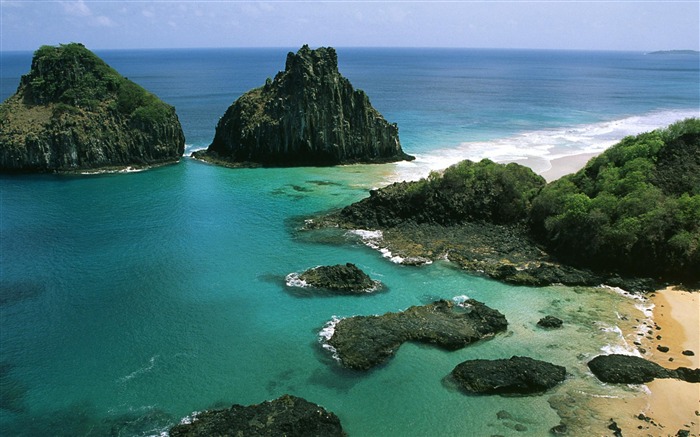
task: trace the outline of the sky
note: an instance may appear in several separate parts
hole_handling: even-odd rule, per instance
[[[30,0],[10,1],[0,0],[0,51],[33,50],[45,44],[80,42],[93,49],[228,47],[298,47],[302,45],[346,47],[447,47],[649,51],[676,49],[700,50],[700,0],[629,1],[522,0],[440,1],[254,1],[212,0],[198,1],[70,0],[62,1]]]

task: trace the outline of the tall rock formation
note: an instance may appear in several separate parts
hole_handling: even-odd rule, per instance
[[[378,111],[371,106],[369,99],[363,91],[354,89],[348,80],[338,72],[336,51],[331,47],[312,50],[305,45],[295,54],[290,52],[287,57],[285,71],[279,72],[273,80],[268,80],[264,86],[247,92],[231,105],[218,123],[214,139],[207,151],[195,153],[195,157],[227,165],[242,166],[320,166],[355,163],[379,163],[414,159],[401,150],[397,126],[386,121]]]
[[[0,105],[0,172],[72,172],[88,170],[116,169],[130,166],[142,167],[179,161],[184,151],[184,135],[174,108],[121,75],[81,44],[72,43],[58,46],[43,46],[35,52],[30,72],[23,76],[16,93]]]

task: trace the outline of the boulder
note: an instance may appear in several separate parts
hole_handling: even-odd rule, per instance
[[[364,272],[352,263],[346,263],[345,265],[319,266],[305,271],[298,277],[306,284],[315,287],[322,288],[343,293],[364,293],[377,288],[379,282],[373,280]]]
[[[218,123],[213,141],[206,151],[196,152],[194,157],[229,166],[265,166],[274,167],[297,166],[324,166],[354,163],[380,163],[415,159],[402,151],[396,125],[388,123],[372,105],[364,92],[353,87],[338,71],[336,51],[330,47],[313,50],[305,45],[296,53],[289,52],[284,69],[262,87],[254,89],[244,94],[231,105]]]
[[[177,162],[183,154],[185,142],[183,131],[174,109],[138,85],[122,76],[81,44],[72,43],[56,47],[44,45],[34,53],[30,72],[22,77],[16,93],[0,105],[0,172],[75,172],[103,170],[117,170],[129,167],[144,167]]]
[[[519,394],[523,395],[541,393],[552,388],[563,381],[567,375],[564,367],[527,357],[514,356],[509,359],[487,360],[470,360],[458,364],[451,373],[452,376],[464,390],[470,393],[485,394]]]
[[[682,367],[675,369],[668,369],[658,364],[636,356],[617,354],[601,355],[596,357],[587,364],[589,368],[597,378],[604,382],[611,383],[638,384],[649,382],[657,378],[673,378],[683,380],[689,382],[700,382],[700,369],[693,369]]]
[[[537,323],[537,325],[544,328],[559,328],[562,326],[563,322],[562,320],[553,316],[549,315],[548,315],[540,319]]]
[[[367,370],[384,362],[395,353],[403,342],[414,341],[436,345],[447,350],[459,349],[479,340],[506,330],[507,322],[504,315],[480,302],[470,299],[462,303],[440,300],[428,305],[411,307],[399,313],[389,313],[379,316],[358,316],[342,319],[335,325],[332,336],[327,340],[326,347],[333,350],[343,365],[358,370]]]
[[[232,437],[243,436],[250,437],[267,436],[308,437],[345,436],[340,421],[336,415],[317,405],[295,396],[285,395],[277,399],[250,406],[234,405],[229,409],[207,411],[197,414],[191,423],[182,423],[170,429],[169,433],[171,437],[202,437],[209,436]]]

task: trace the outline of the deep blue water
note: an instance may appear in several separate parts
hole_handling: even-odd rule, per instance
[[[584,363],[603,349],[625,349],[630,341],[618,334],[628,321],[642,316],[632,300],[603,289],[594,293],[563,287],[534,288],[508,286],[457,271],[446,262],[418,268],[395,265],[351,236],[298,232],[302,218],[361,199],[370,188],[398,178],[419,176],[429,169],[463,157],[536,158],[545,169],[549,158],[603,148],[625,135],[660,126],[700,112],[698,57],[619,53],[486,50],[338,49],[340,71],[365,92],[389,121],[398,123],[404,150],[420,157],[415,163],[324,168],[230,170],[183,159],[179,164],[138,173],[83,176],[0,176],[0,427],[4,435],[156,435],[193,411],[235,403],[250,404],[292,393],[336,411],[351,436],[512,435],[514,423],[496,418],[497,411],[507,410],[529,429],[517,435],[542,435],[559,422],[549,395],[568,393],[612,393],[589,376]],[[283,69],[287,49],[116,51],[98,52],[114,68],[176,107],[190,150],[208,146],[218,119],[237,96]],[[382,313],[463,294],[503,311],[510,323],[509,333],[453,353],[412,343],[403,346],[388,364],[365,374],[343,370],[320,346],[318,333],[333,316]],[[443,378],[462,360],[477,358],[505,358],[518,353],[566,365],[571,377],[551,394],[526,398],[468,397],[448,385]],[[318,265],[353,262],[387,285],[382,293],[358,297],[311,297],[285,285],[285,275]],[[31,62],[31,53],[1,53],[0,98],[11,96]],[[564,329],[553,335],[533,326],[546,313],[568,320]]]

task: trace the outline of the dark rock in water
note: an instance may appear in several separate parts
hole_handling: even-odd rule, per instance
[[[544,328],[558,328],[562,326],[563,322],[562,320],[550,315],[548,315],[538,321],[537,325]]]
[[[128,167],[144,167],[177,162],[183,153],[185,141],[182,129],[174,109],[138,85],[123,77],[82,45],[73,43],[56,47],[43,46],[35,52],[30,72],[23,76],[16,93],[0,105],[0,172],[76,172],[90,170],[116,170]]]
[[[686,356],[693,356],[695,355],[693,351],[691,350],[686,350],[682,351],[682,354]]]
[[[401,150],[397,125],[388,123],[372,105],[364,91],[354,89],[348,80],[338,72],[336,51],[331,47],[312,50],[305,45],[295,54],[290,52],[287,57],[285,71],[280,72],[262,87],[247,92],[231,105],[217,125],[214,140],[206,151],[192,154],[197,158],[224,165],[239,166],[323,166],[354,163],[379,163],[414,159]]]
[[[601,355],[596,357],[588,363],[588,367],[601,381],[611,383],[638,384],[649,382],[657,378],[674,378],[689,382],[700,382],[700,369],[691,369],[683,367],[675,369],[668,369],[655,363],[639,357],[627,355],[615,354],[610,355]]]
[[[657,345],[656,349],[661,352],[664,353],[668,352],[670,350],[669,347],[664,346],[660,345]]]
[[[498,311],[490,308],[480,302],[470,299],[461,304],[457,304],[451,301],[441,300],[425,306],[413,306],[402,312],[385,314],[380,316],[356,316],[340,320],[335,327],[333,335],[327,342],[336,352],[342,364],[350,368],[361,370],[367,370],[387,360],[406,340],[434,344],[449,350],[456,350],[481,339],[505,330],[507,326],[506,318]]]
[[[267,436],[310,437],[314,436],[321,437],[345,436],[338,417],[334,414],[315,404],[294,396],[285,395],[277,399],[250,406],[233,405],[230,409],[207,411],[197,415],[193,423],[176,425],[168,432],[171,437],[206,437],[210,436],[233,437],[243,436],[250,437]]]
[[[453,377],[465,391],[472,393],[487,394],[532,394],[544,392],[562,382],[566,376],[566,371],[564,367],[526,357],[513,356],[509,359],[491,360],[471,360],[460,363],[452,372]]]
[[[568,427],[566,424],[560,423],[560,424],[555,426],[550,429],[550,433],[554,435],[564,435],[568,433]]]
[[[344,265],[321,266],[310,269],[299,275],[299,279],[312,286],[347,293],[364,293],[378,287],[378,282],[373,280],[365,273],[360,269],[350,262]]]

